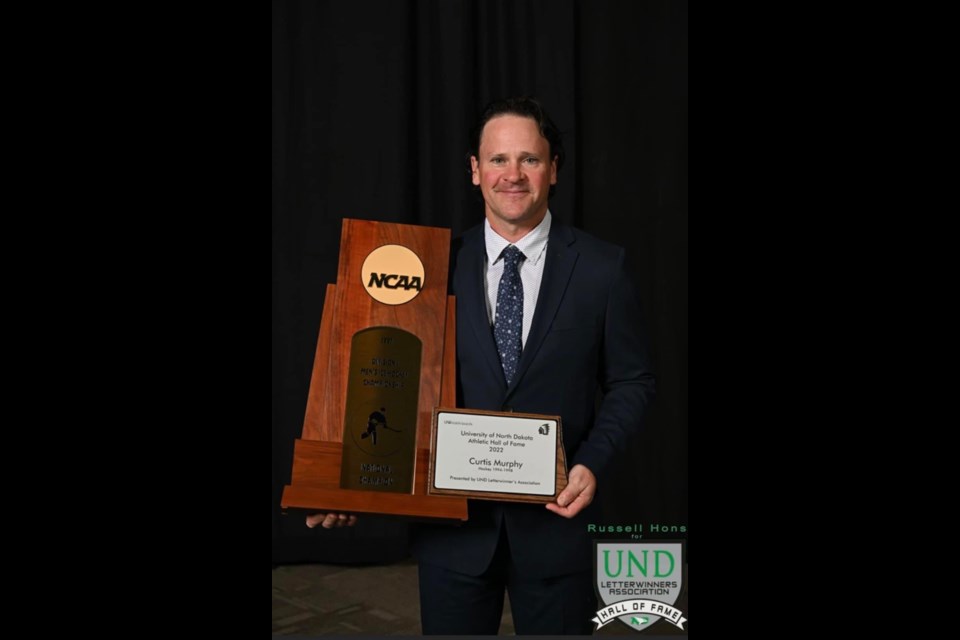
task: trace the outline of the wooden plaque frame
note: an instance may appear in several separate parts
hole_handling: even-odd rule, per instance
[[[543,503],[554,502],[568,484],[567,468],[562,436],[561,416],[513,412],[500,412],[439,407],[434,411],[431,423],[430,455],[427,490],[428,494],[439,496],[461,496],[469,498],[513,502]],[[551,495],[541,495],[479,490],[443,489],[435,487],[437,421],[439,413],[455,413],[469,415],[485,415],[518,418],[546,419],[555,420],[557,425],[556,440],[556,473],[555,492]]]
[[[455,298],[447,293],[451,233],[449,229],[361,220],[343,219],[337,285],[327,285],[318,340],[301,438],[295,441],[291,482],[284,489],[280,507],[330,512],[371,513],[457,520],[467,520],[467,499],[427,495],[430,438],[433,410],[438,405],[455,406]],[[356,332],[372,326],[394,326],[416,335],[422,343],[413,492],[408,494],[340,488],[341,457],[351,339]],[[360,268],[371,251],[386,245],[401,245],[417,254],[424,267],[422,290],[411,300],[402,304],[384,304],[374,299],[365,289]]]

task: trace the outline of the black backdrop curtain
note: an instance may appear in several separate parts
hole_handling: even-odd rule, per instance
[[[483,202],[469,183],[466,134],[481,107],[493,98],[522,94],[538,96],[563,132],[568,158],[549,208],[558,219],[627,248],[647,315],[659,390],[643,435],[637,438],[600,494],[606,515],[604,524],[687,525],[687,1],[463,0],[353,0],[349,2],[275,0],[272,5],[272,302],[273,562],[387,561],[405,554],[405,526],[397,519],[366,517],[353,529],[310,531],[299,516],[280,515],[280,490],[289,480],[293,442],[301,430],[326,283],[335,282],[341,221],[345,217],[449,227],[455,236],[483,220]]]

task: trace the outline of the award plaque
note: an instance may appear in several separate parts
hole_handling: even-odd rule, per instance
[[[346,219],[342,226],[337,284],[327,286],[301,438],[295,440],[291,482],[284,487],[280,506],[323,512],[384,514],[455,520],[467,520],[467,499],[457,496],[433,496],[426,493],[433,408],[455,404],[455,299],[447,295],[450,243],[450,229]]]
[[[428,493],[432,495],[463,496],[476,499],[521,502],[552,503],[567,484],[566,460],[562,442],[560,417],[526,413],[481,411],[462,409],[437,408],[432,421]]]

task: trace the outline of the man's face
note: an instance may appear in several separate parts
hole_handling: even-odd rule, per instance
[[[523,227],[529,229],[539,224],[547,211],[549,187],[557,182],[556,159],[549,157],[549,143],[540,133],[536,122],[530,118],[508,114],[489,119],[482,132],[479,147],[479,157],[471,156],[472,182],[480,187],[485,203],[486,216],[494,229]]]

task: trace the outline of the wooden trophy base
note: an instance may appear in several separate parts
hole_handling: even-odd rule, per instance
[[[414,485],[415,491],[421,492],[412,494],[344,489],[340,488],[341,460],[342,443],[336,442],[323,442],[298,439],[295,443],[291,484],[285,487],[281,504],[283,508],[315,509],[321,512],[390,514],[429,518],[468,520],[466,499],[426,495],[427,478],[430,454],[428,449],[418,449]]]

